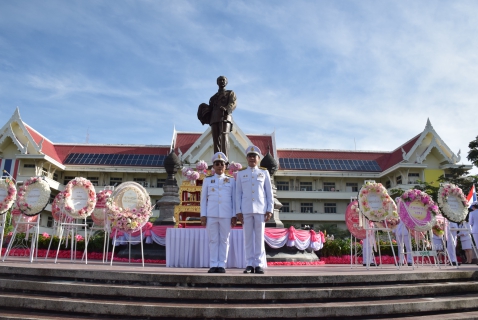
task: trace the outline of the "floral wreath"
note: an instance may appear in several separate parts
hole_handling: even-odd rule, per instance
[[[439,208],[428,194],[417,189],[410,189],[406,191],[398,198],[400,203],[399,206],[404,205],[405,212],[402,210],[400,210],[400,217],[409,228],[418,231],[427,231],[431,229],[436,223],[435,216],[439,214]],[[418,201],[424,205],[427,211],[427,217],[429,217],[428,221],[416,219],[409,214],[408,213],[408,207],[410,203],[415,201]]]
[[[366,182],[360,190],[359,195],[359,203],[360,209],[365,216],[370,220],[376,222],[385,220],[395,212],[397,211],[397,207],[393,200],[388,194],[386,188],[380,183],[370,182]],[[370,207],[368,199],[369,193],[377,193],[380,198],[382,202],[382,206],[380,209],[374,210]]]
[[[17,190],[12,180],[8,178],[4,179],[0,179],[0,189],[4,189],[6,191],[6,195],[5,198],[1,199],[0,206],[0,215],[4,214],[6,212],[11,208],[15,201],[17,193]]]
[[[20,188],[17,195],[16,205],[20,212],[28,216],[33,216],[39,214],[47,205],[49,201],[51,191],[49,184],[45,181],[43,177],[32,177],[26,181]],[[39,187],[40,193],[38,200],[32,204],[27,202],[27,198],[33,187]]]
[[[445,231],[444,221],[441,221],[437,219],[435,224],[432,228],[432,230],[433,234],[440,237],[444,235]]]
[[[97,200],[95,208],[92,213],[91,217],[94,223],[99,226],[104,226],[105,220],[105,208],[107,199],[110,197],[113,192],[112,190],[103,190],[96,194]]]
[[[242,165],[239,163],[235,163],[234,161],[230,163],[229,168],[229,173],[231,176],[232,174],[234,178],[237,178],[237,173],[241,168],[242,170]]]
[[[466,198],[461,188],[451,183],[447,183],[440,186],[438,193],[438,204],[444,216],[450,221],[458,223],[464,220],[468,212],[467,207],[468,207]],[[460,212],[454,212],[448,203],[448,197],[451,195],[457,197],[459,202],[461,202],[463,206],[463,210]]]
[[[138,183],[134,183],[135,188],[123,188],[110,197],[106,201],[106,211],[108,218],[111,222],[112,228],[128,233],[140,230],[148,221],[151,215],[152,208],[150,198],[147,192]],[[117,206],[114,199],[119,198],[128,190],[134,190],[139,198],[143,199],[143,205],[138,208],[134,208],[130,209]],[[139,190],[142,191],[140,194]]]
[[[64,191],[65,195],[65,206],[64,204],[65,213],[71,217],[77,219],[85,219],[90,215],[94,208],[96,204],[96,193],[93,185],[90,181],[85,178],[81,177],[77,177],[69,182],[68,183]],[[75,209],[72,200],[72,192],[74,187],[81,187],[86,190],[88,197],[86,206],[78,210]]]
[[[26,222],[31,223],[37,222],[39,217],[39,215],[27,216],[22,214],[20,210],[19,209],[14,207],[12,210],[11,214],[12,218],[12,224],[16,229],[18,234],[19,233],[25,233],[29,231],[33,226],[31,224],[27,224]],[[20,225],[19,222],[23,222]]]
[[[182,170],[182,174],[187,180],[191,182],[191,184],[194,184],[196,180],[200,178],[200,173],[191,169],[191,168],[184,167]]]
[[[52,203],[52,210],[51,212],[53,217],[55,221],[59,221],[66,220],[66,222],[72,222],[73,220],[72,218],[66,215],[64,210],[65,202],[65,196],[64,192],[59,192],[55,197]]]

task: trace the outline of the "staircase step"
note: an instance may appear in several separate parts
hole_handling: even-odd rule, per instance
[[[460,282],[430,283],[372,285],[324,287],[316,288],[311,287],[299,288],[263,288],[259,287],[243,288],[227,287],[223,288],[211,287],[180,287],[123,285],[73,281],[57,280],[43,281],[0,278],[0,290],[7,291],[18,291],[34,293],[39,292],[50,295],[62,295],[73,294],[77,296],[89,296],[104,297],[113,296],[118,298],[125,297],[133,299],[155,297],[155,299],[166,299],[170,301],[178,300],[177,303],[187,303],[191,300],[210,302],[232,302],[249,301],[250,303],[272,301],[276,302],[284,300],[289,301],[325,301],[351,299],[364,299],[371,300],[392,297],[407,297],[429,295],[427,296],[443,295],[452,292],[457,295],[473,292],[478,292],[478,281]]]
[[[388,314],[402,315],[412,313],[432,312],[437,313],[455,310],[478,309],[478,294],[470,294],[459,296],[444,296],[432,298],[420,298],[368,301],[332,302],[320,303],[298,303],[288,304],[284,303],[264,304],[232,304],[228,303],[216,304],[193,303],[181,304],[168,302],[116,300],[106,299],[97,299],[93,300],[82,298],[41,296],[24,293],[1,293],[0,298],[3,306],[9,308],[27,308],[31,310],[50,310],[54,312],[65,312],[75,314],[91,314],[111,316],[115,315],[129,318],[148,317],[172,317],[187,318],[192,316],[202,318],[232,318],[236,319],[245,318],[315,318],[365,316],[378,316]]]

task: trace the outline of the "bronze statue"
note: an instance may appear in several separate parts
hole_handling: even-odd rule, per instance
[[[236,106],[236,94],[231,90],[224,90],[228,82],[226,76],[219,76],[217,79],[217,84],[219,87],[218,92],[211,97],[209,101],[209,105],[204,103],[201,104],[198,109],[198,118],[203,125],[207,123],[210,125],[212,132],[214,149],[214,153],[219,152],[223,152],[227,158],[229,146],[228,135],[232,130],[232,113]]]

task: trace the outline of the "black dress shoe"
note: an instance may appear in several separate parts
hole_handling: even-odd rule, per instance
[[[255,273],[258,274],[264,274],[264,271],[262,267],[255,267]]]
[[[370,263],[371,264],[368,266],[373,267],[379,266],[378,265],[374,263]],[[363,264],[363,266],[367,266],[367,264]]]
[[[226,272],[225,268],[219,267],[216,269],[216,273],[226,273]]]
[[[411,263],[407,263],[408,266],[413,266],[413,264]]]
[[[459,262],[451,262],[451,265],[455,266],[459,266],[462,264]]]
[[[218,268],[216,267],[211,267],[208,271],[208,273],[217,273]]]
[[[251,266],[247,266],[245,270],[242,272],[246,274],[254,273],[254,268]]]

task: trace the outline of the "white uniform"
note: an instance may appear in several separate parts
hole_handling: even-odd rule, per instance
[[[262,261],[265,261],[264,231],[265,227],[264,216],[265,212],[273,212],[273,202],[272,186],[269,173],[266,169],[258,168],[257,166],[253,168],[248,167],[238,172],[236,180],[236,213],[242,213],[244,218],[243,230],[244,234],[246,260],[247,266],[266,268]]]
[[[469,217],[469,225],[470,225],[472,229],[471,230],[475,243],[476,246],[478,246],[478,209],[473,210],[475,211],[470,212]]]
[[[406,255],[407,257],[407,263],[412,263],[412,253],[411,255],[412,250],[410,240],[410,233],[408,229],[403,221],[400,221],[400,222],[397,227],[393,230],[397,243],[398,252],[399,258],[399,262],[403,264],[404,257],[404,253],[403,249],[404,245],[405,245],[406,252],[410,253]]]
[[[210,261],[210,268],[225,268],[226,266],[229,244],[229,238],[231,226],[231,218],[235,216],[235,190],[236,186],[235,179],[224,174],[220,175],[216,175],[204,178],[201,196],[201,217],[207,217],[206,227],[209,239]]]
[[[472,249],[472,241],[471,236],[468,232],[464,231],[460,231],[459,233],[459,237],[461,244],[461,246],[463,250]],[[464,221],[457,226],[460,228],[465,228],[469,230],[468,223],[465,221]]]
[[[451,228],[458,228],[458,227],[457,223],[452,222],[448,222],[448,225],[446,229],[447,233],[447,249],[449,257],[451,262],[457,262],[456,259],[456,255],[457,235],[458,231],[450,231]]]

